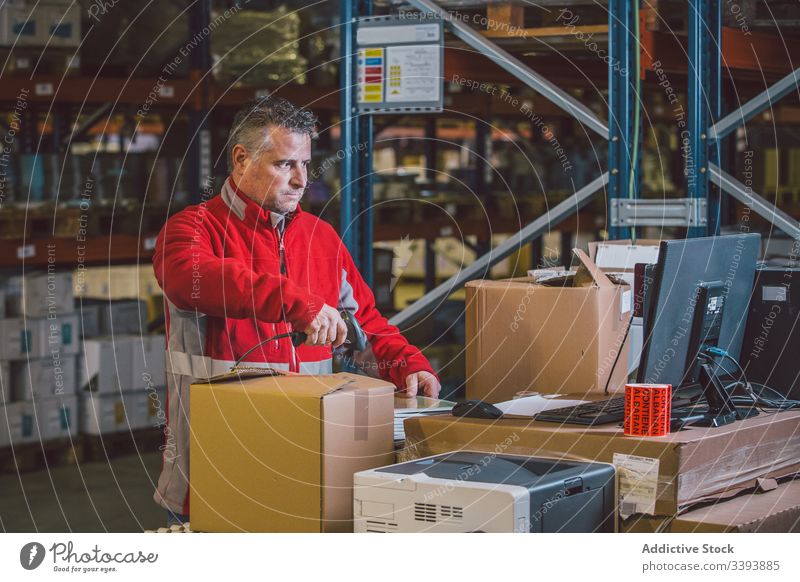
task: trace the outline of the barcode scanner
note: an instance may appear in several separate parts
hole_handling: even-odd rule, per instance
[[[367,340],[366,335],[357,321],[350,311],[341,309],[340,314],[347,328],[346,338],[342,347],[346,346],[345,350],[360,351],[366,350],[367,345]],[[270,341],[286,338],[290,338],[294,347],[298,347],[307,341],[308,337],[306,333],[302,331],[293,331],[287,333],[279,334],[266,339],[258,343],[244,353],[236,362],[233,367],[234,370],[248,355],[261,346]]]

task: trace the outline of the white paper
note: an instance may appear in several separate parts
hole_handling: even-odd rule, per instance
[[[630,245],[608,244],[598,244],[595,260],[595,264],[604,270],[613,269],[633,270],[636,263],[645,263],[652,264],[657,263],[659,251],[659,246],[655,245]]]
[[[505,414],[520,416],[533,416],[543,411],[574,406],[584,403],[586,401],[578,400],[569,400],[561,398],[557,395],[534,395],[502,402],[494,405]]]
[[[405,436],[403,423],[405,419],[413,417],[445,412],[452,410],[455,403],[450,401],[434,399],[428,397],[420,396],[409,398],[395,396],[394,429],[394,440],[404,440]]]
[[[413,45],[405,46],[389,47],[385,50],[387,54],[386,102],[426,102],[439,100],[442,82],[440,61],[441,55],[441,48],[437,45]]]
[[[656,501],[659,470],[659,459],[614,453],[612,461],[619,475],[620,514],[624,519],[635,513],[654,515]]]

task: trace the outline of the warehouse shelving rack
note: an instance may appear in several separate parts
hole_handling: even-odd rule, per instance
[[[405,4],[425,13],[439,16],[453,35],[581,122],[586,127],[609,141],[609,169],[531,223],[393,317],[390,323],[402,327],[422,317],[464,284],[487,273],[492,266],[543,235],[547,229],[583,207],[599,190],[606,190],[609,218],[615,217],[608,227],[609,238],[618,239],[640,226],[660,223],[643,217],[643,209],[653,215],[653,202],[638,199],[640,167],[634,113],[638,101],[636,75],[619,75],[609,66],[608,124],[599,118],[594,112],[469,25],[450,16],[448,11],[432,0],[405,0]],[[655,206],[656,218],[678,220],[687,225],[687,237],[720,233],[721,189],[794,238],[800,241],[800,226],[796,220],[747,188],[721,169],[720,141],[735,128],[799,86],[800,69],[794,71],[732,113],[721,118],[722,52],[730,48],[735,61],[727,66],[755,67],[756,58],[744,51],[744,40],[738,31],[722,30],[720,0],[689,0],[688,5],[688,116],[689,152],[686,163],[697,174],[687,181],[688,198]],[[363,154],[349,155],[342,165],[341,224],[348,226],[342,237],[368,280],[371,274],[372,228],[369,146]],[[370,0],[346,0],[341,3],[341,90],[342,150],[350,153],[355,143],[371,143],[372,116],[358,114],[355,102],[355,34],[358,18],[373,13]],[[636,38],[636,17],[643,17],[632,0],[608,0],[608,38],[610,63],[618,63],[621,70],[636,71],[636,50],[645,53],[642,62],[652,64],[657,46],[677,44],[667,33],[647,32]],[[766,34],[749,39],[750,51],[760,46],[769,54],[775,53]],[[623,205],[629,214],[620,216]]]

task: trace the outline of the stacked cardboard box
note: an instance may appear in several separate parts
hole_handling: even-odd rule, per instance
[[[165,337],[161,335],[140,336],[136,335],[103,337],[84,340],[84,351],[78,376],[81,390],[81,432],[94,435],[139,429],[164,424],[163,422],[153,422],[153,402],[158,400],[160,409],[165,410]]]
[[[72,272],[48,271],[10,277],[0,281],[0,404],[3,408],[0,447],[76,435],[80,426],[88,434],[100,434],[164,425],[165,339],[163,335],[141,335],[141,329],[146,326],[145,303],[137,298],[114,300],[81,300],[76,307],[74,292],[75,282]]]
[[[44,441],[73,435],[77,430],[76,364],[80,349],[78,316],[75,311],[71,272],[49,270],[11,277],[3,281],[4,317],[0,321],[0,367],[2,371],[2,402],[6,409],[0,413],[5,418],[3,445],[15,445],[38,440]]]

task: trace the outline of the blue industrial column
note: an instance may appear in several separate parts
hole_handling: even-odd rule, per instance
[[[636,57],[640,49],[638,41],[638,0],[609,0],[609,102],[609,177],[607,213],[608,221],[608,235],[609,239],[635,238],[634,229],[611,225],[611,200],[621,198],[637,198],[639,189],[639,144],[636,115],[640,105],[637,84],[639,72]]]
[[[712,192],[709,176],[709,162],[719,165],[719,145],[708,138],[709,128],[720,118],[721,96],[720,92],[721,78],[721,8],[718,0],[689,0],[689,48],[688,81],[689,138],[688,144],[682,143],[687,192],[690,198],[707,200],[708,226],[690,227],[687,232],[688,238],[718,233],[720,220],[720,192],[715,186]]]
[[[340,7],[341,23],[340,92],[340,142],[342,162],[341,167],[340,234],[367,284],[371,286],[373,279],[372,254],[373,231],[372,200],[372,150],[373,146],[372,119],[370,115],[359,115],[356,102],[357,68],[356,22],[359,17],[371,15],[372,3],[368,0],[342,0]]]

